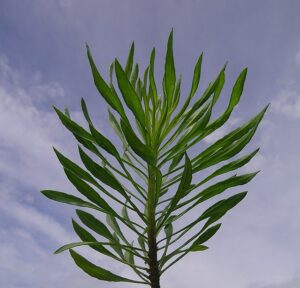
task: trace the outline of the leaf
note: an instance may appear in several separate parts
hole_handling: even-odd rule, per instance
[[[167,50],[165,62],[165,69],[163,81],[164,87],[166,94],[168,105],[171,105],[174,91],[175,87],[176,77],[174,61],[173,52],[173,30],[172,30],[169,35],[167,47]]]
[[[79,136],[83,138],[88,140],[93,141],[93,139],[91,135],[83,128],[75,122],[71,120],[71,119],[58,109],[54,106],[53,106],[59,118],[64,126],[70,131],[74,134]]]
[[[192,244],[189,250],[194,248],[209,240],[210,238],[214,236],[214,234],[218,231],[221,226],[221,224],[218,224],[213,226],[208,229],[198,237],[196,241]]]
[[[244,185],[251,181],[257,174],[259,171],[258,172],[245,174],[238,176],[234,176],[227,179],[219,182],[210,186],[199,193],[197,196],[201,197],[201,202],[219,194],[225,191],[226,189],[241,185]]]
[[[177,82],[175,88],[173,100],[172,107],[172,111],[174,111],[177,107],[179,103],[180,98],[181,86],[181,82],[182,80],[181,75]]]
[[[254,135],[256,128],[254,128],[241,137],[237,140],[232,142],[233,143],[227,142],[225,146],[222,147],[222,149],[218,149],[216,152],[212,152],[211,155],[207,155],[201,162],[199,161],[196,162],[193,168],[193,172],[199,171],[203,169],[219,163],[226,160],[231,158],[240,152],[250,141]]]
[[[107,213],[114,215],[116,213],[101,196],[91,187],[77,176],[68,170],[65,170],[66,176],[79,192],[86,197],[91,201],[96,204],[101,208]]]
[[[169,223],[164,226],[164,231],[167,239],[166,242],[166,246],[169,246],[169,244],[171,240],[171,238],[173,234],[173,227],[172,223]]]
[[[40,192],[48,198],[55,201],[72,205],[89,208],[96,209],[98,210],[99,208],[95,205],[94,205],[75,196],[61,192],[50,190],[43,190]]]
[[[138,78],[139,72],[139,68],[138,64],[136,64],[132,75],[131,78],[130,83],[131,81],[131,83],[134,88],[136,87],[136,83]]]
[[[78,216],[82,223],[95,232],[101,236],[109,240],[110,241],[114,241],[114,237],[113,236],[106,226],[106,225],[92,215],[87,212],[80,210],[76,210],[76,212]]]
[[[134,42],[132,42],[132,43],[129,54],[127,60],[125,68],[125,73],[128,79],[130,77],[132,70],[133,65],[134,51]]]
[[[92,176],[87,172],[75,163],[70,160],[57,150],[53,147],[55,153],[59,161],[64,168],[69,170],[71,171],[82,179],[91,183],[94,184],[96,183]]]
[[[84,243],[88,242],[93,243],[97,242],[96,238],[81,226],[74,220],[72,218],[72,222],[73,228],[76,233],[79,237]],[[113,258],[116,259],[117,257],[104,247],[101,245],[89,245],[91,248],[103,254]],[[56,253],[61,253],[64,246],[62,247],[56,251]]]
[[[79,268],[80,268],[89,275],[96,278],[100,280],[111,282],[128,282],[135,283],[138,281],[131,280],[117,275],[112,273],[109,271],[99,266],[97,266],[90,262],[79,254],[74,251],[71,248],[70,253],[73,259]]]
[[[119,123],[111,111],[108,109],[109,116],[109,120],[112,127],[118,136],[119,138],[122,142],[125,147],[127,144],[126,140],[124,136]]]
[[[234,207],[240,202],[244,199],[247,194],[247,192],[243,192],[236,194],[226,199],[221,200],[216,203],[204,211],[200,218],[199,219],[200,221],[207,218],[212,217],[214,217],[220,215],[225,215],[228,211]]]
[[[99,249],[99,248],[102,250],[101,253],[108,256],[112,257],[115,259],[116,259],[115,255],[110,252],[105,248],[104,248],[102,244],[98,242],[76,242],[68,244],[67,244],[61,247],[54,252],[54,254],[58,254],[70,249],[81,246],[85,246],[87,245],[91,247],[96,247],[98,252],[100,252]]]
[[[89,124],[90,125],[92,125],[92,122],[88,112],[88,110],[84,99],[82,97],[81,101],[81,105],[84,116],[86,120]]]
[[[189,250],[192,252],[204,251],[210,248],[204,245],[197,245],[199,246],[195,246]]]
[[[119,236],[126,244],[127,242],[127,241],[122,232],[120,228],[116,219],[111,215],[107,214],[106,216],[106,220],[109,226],[113,229],[117,236]]]
[[[154,76],[154,72],[155,54],[155,49],[154,47],[151,53],[150,62],[149,74],[149,78],[151,91],[152,92],[151,94],[153,97],[153,102],[155,106],[157,105],[158,97],[157,93],[157,89]]]
[[[134,255],[130,250],[126,250],[124,254],[124,257],[127,263],[131,265],[134,265],[135,264],[134,259]],[[132,249],[134,249],[133,246]]]
[[[192,179],[192,165],[190,160],[187,154],[185,154],[185,164],[184,169],[179,186],[175,195],[171,202],[170,207],[170,209],[174,208],[180,199],[186,195],[188,189],[190,188]]]
[[[129,226],[130,228],[131,226],[132,230],[135,230],[135,228],[133,224],[132,223],[132,222],[129,217],[127,207],[125,206],[123,206],[121,213],[121,214],[123,218]]]
[[[90,125],[90,130],[92,134],[93,140],[102,148],[107,152],[117,158],[120,157],[118,152],[117,150],[110,140],[105,137],[98,131],[93,127],[95,126]]]
[[[194,69],[193,79],[192,84],[191,90],[189,95],[190,95],[188,99],[190,100],[195,94],[196,90],[197,91],[200,80],[201,72],[202,61],[203,57],[203,53],[202,52],[198,59]]]
[[[152,150],[149,147],[142,143],[140,139],[136,136],[131,127],[126,123],[122,120],[121,121],[121,127],[125,137],[128,143],[134,152],[148,163],[154,165],[155,163],[154,154]]]
[[[232,111],[233,109],[239,101],[243,91],[245,81],[247,74],[247,68],[246,68],[242,70],[236,81],[232,90],[230,101],[227,111],[231,110]]]
[[[141,125],[144,130],[146,126],[145,117],[144,111],[139,98],[134,88],[130,82],[120,64],[116,58],[115,63],[115,69],[118,85],[119,87],[123,97],[128,107],[133,113]]]
[[[245,165],[256,155],[259,150],[260,149],[257,149],[251,153],[244,156],[231,162],[226,164],[218,169],[210,175],[204,179],[201,183],[204,183],[217,176],[220,175],[224,174],[237,169]]]
[[[172,171],[173,169],[177,167],[177,166],[180,162],[184,156],[185,154],[185,152],[181,152],[183,153],[179,154],[173,158],[171,163],[168,169],[168,172]]]
[[[143,250],[144,256],[147,256],[146,247],[145,243],[145,239],[143,237],[139,236],[138,237],[138,242],[142,250],[143,248],[144,252]]]
[[[221,148],[223,149],[228,145],[232,145],[233,142],[239,139],[243,136],[248,133],[249,130],[257,128],[258,125],[262,119],[268,107],[267,105],[263,110],[254,117],[248,121],[248,122],[236,129],[232,131],[220,139],[210,146],[205,150],[195,157],[194,161],[196,162],[196,165],[206,156],[210,155],[215,152]],[[209,124],[208,129],[208,130],[213,129]],[[207,135],[210,133],[204,133]]]
[[[116,94],[117,93],[113,93],[111,89],[106,83],[101,76],[95,64],[93,59],[88,44],[87,46],[87,54],[91,68],[94,80],[95,85],[99,92],[110,106],[120,114],[120,116],[126,119],[126,115],[124,109],[120,100]]]
[[[161,223],[162,223],[163,226],[166,222],[171,223],[170,219],[168,222],[168,218],[176,206],[179,201],[187,194],[187,192],[191,185],[192,177],[192,165],[190,160],[187,154],[185,154],[185,164],[180,183],[177,190],[175,194],[172,198]]]
[[[79,147],[79,153],[82,161],[86,168],[91,172],[93,176],[100,180],[103,183],[114,189],[124,196],[126,193],[122,186],[114,176],[106,169],[102,167],[95,162]]]

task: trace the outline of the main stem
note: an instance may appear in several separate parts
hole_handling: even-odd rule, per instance
[[[156,185],[156,173],[155,168],[150,165],[148,166],[149,176],[148,204],[147,210],[148,218],[148,255],[149,275],[149,279],[151,284],[151,288],[160,288],[160,275],[158,262],[157,257],[157,252],[156,229],[156,218],[155,220],[156,196],[157,192]]]

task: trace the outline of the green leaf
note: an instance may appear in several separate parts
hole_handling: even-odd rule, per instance
[[[145,257],[147,255],[146,250],[146,246],[144,237],[138,236],[138,242],[142,250],[143,248],[144,252]]]
[[[121,213],[121,214],[123,218],[126,222],[132,229],[133,230],[135,230],[135,228],[133,224],[132,223],[132,222],[129,217],[127,207],[125,206],[123,206]]]
[[[95,85],[99,92],[110,106],[120,114],[120,116],[126,119],[126,115],[124,109],[120,100],[116,94],[111,89],[106,83],[101,76],[95,64],[91,54],[90,51],[88,44],[87,47],[87,54],[90,64],[94,80]]]
[[[127,263],[131,265],[135,265],[134,256],[134,255],[130,250],[126,250],[124,254],[124,257]],[[133,250],[135,249],[133,248],[132,248]]]
[[[89,124],[90,125],[92,125],[92,122],[90,117],[89,114],[86,104],[84,99],[82,97],[81,102],[81,106],[84,116],[86,120]]]
[[[94,184],[96,183],[92,176],[87,172],[75,163],[70,160],[57,150],[53,147],[55,153],[59,161],[64,168],[69,170],[71,171],[82,179],[91,183]]]
[[[109,120],[112,127],[118,136],[121,141],[122,141],[123,145],[124,146],[128,145],[127,144],[126,140],[124,136],[119,123],[116,118],[110,110],[108,109],[109,116]]]
[[[173,53],[173,30],[172,30],[169,35],[167,47],[167,50],[165,62],[165,70],[164,74],[163,83],[166,94],[168,105],[171,105],[174,91],[175,89],[176,76],[175,69]]]
[[[185,154],[185,152],[181,152],[183,153],[179,154],[173,158],[171,163],[168,169],[168,172],[172,171],[173,169],[177,167],[177,166],[180,162],[184,156]]]
[[[116,219],[111,215],[107,214],[106,219],[107,222],[109,226],[113,229],[117,236],[119,236],[126,244],[127,242],[127,241],[120,228]]]
[[[195,246],[190,249],[191,253],[192,252],[204,251],[210,248],[204,245],[197,245],[199,246]]]
[[[54,106],[53,106],[59,118],[64,126],[75,135],[77,135],[83,138],[88,140],[93,141],[93,139],[91,135],[83,128],[75,122],[71,120],[71,119],[58,109]]]
[[[79,237],[84,243],[89,242],[93,243],[97,242],[96,238],[81,226],[74,220],[72,218],[72,222],[73,228],[76,233]],[[116,259],[116,256],[113,254],[102,245],[89,245],[91,248],[105,255]],[[63,251],[62,248],[66,246],[64,246],[58,250],[62,250],[60,251],[55,251],[58,253]]]
[[[132,70],[133,65],[134,51],[134,42],[132,42],[132,43],[129,54],[127,60],[125,68],[125,73],[127,77],[127,78],[131,78],[130,77]]]
[[[70,253],[73,259],[79,268],[80,268],[89,275],[96,278],[100,280],[111,282],[128,282],[135,283],[138,281],[131,280],[117,275],[112,273],[109,271],[99,266],[97,266],[90,262],[79,254],[74,251],[71,248]]]
[[[212,217],[214,217],[220,215],[225,215],[228,211],[234,207],[240,202],[244,199],[247,194],[247,192],[243,192],[236,194],[226,199],[221,200],[216,203],[203,212],[203,213],[199,219],[200,221],[207,218]]]
[[[76,210],[76,212],[78,216],[82,223],[95,232],[110,241],[114,241],[114,237],[106,226],[106,225],[92,215],[87,212],[80,210]]]
[[[219,163],[233,157],[241,151],[250,141],[254,135],[256,128],[254,128],[241,137],[237,140],[232,142],[233,143],[228,142],[220,149],[210,155],[206,155],[204,159],[203,157],[202,162],[198,161],[194,164],[193,171],[194,172],[199,171],[203,169]]]
[[[256,155],[259,150],[260,149],[257,149],[251,153],[244,156],[231,162],[226,164],[218,169],[207,177],[202,181],[200,182],[204,183],[215,177],[229,172],[237,169],[245,165]]]
[[[258,172],[245,174],[238,176],[233,176],[225,180],[221,181],[206,188],[197,195],[197,196],[201,197],[201,203],[205,198],[205,200],[217,195],[225,191],[226,189],[241,185],[244,185],[251,181],[257,174],[259,171]]]
[[[221,224],[218,224],[213,226],[208,229],[198,237],[196,241],[192,244],[190,249],[192,249],[192,250],[196,247],[207,241],[212,237],[213,237],[216,232],[218,231],[221,226]]]
[[[79,177],[68,170],[64,170],[67,177],[79,192],[101,208],[107,213],[114,215],[116,213],[115,212],[103,198],[91,187],[85,182],[79,178]]]
[[[229,105],[227,110],[231,110],[232,111],[233,109],[239,101],[243,91],[245,81],[247,74],[247,68],[244,68],[238,77],[236,81],[232,90],[230,101]]]
[[[191,186],[192,176],[192,165],[190,160],[187,154],[185,154],[185,164],[180,183],[177,190],[175,194],[172,198],[171,200],[168,208],[161,223],[163,226],[168,220],[168,218],[176,206],[179,201],[185,196],[186,196],[188,190]],[[170,220],[169,223],[171,223]]]
[[[136,64],[132,75],[131,78],[130,82],[131,82],[132,85],[135,89],[137,81],[139,73],[139,68],[138,64]]]
[[[152,92],[151,94],[153,97],[153,102],[156,107],[158,99],[157,89],[155,81],[154,72],[155,54],[155,49],[154,47],[151,53],[150,62],[149,74],[149,78],[151,91]]]
[[[170,242],[171,238],[173,234],[173,227],[172,223],[169,223],[164,226],[164,231],[167,239],[166,241],[166,245],[168,246]]]
[[[177,82],[175,88],[173,100],[172,107],[172,111],[174,111],[177,107],[179,103],[180,98],[181,86],[181,82],[182,80],[181,75]]]
[[[196,91],[197,91],[200,80],[201,72],[202,61],[203,57],[203,53],[202,52],[198,59],[194,69],[193,79],[192,84],[191,90],[189,96],[189,100],[194,96]]]
[[[70,249],[81,246],[85,246],[87,245],[93,248],[94,247],[96,247],[98,252],[100,252],[99,250],[101,249],[101,253],[108,256],[113,258],[116,259],[115,255],[110,252],[105,248],[104,248],[102,244],[98,242],[75,242],[73,243],[67,244],[61,247],[54,252],[54,254],[58,254]]]
[[[61,192],[50,190],[43,190],[40,192],[48,198],[55,201],[72,205],[89,208],[96,209],[98,210],[99,208],[95,205],[94,205],[75,196]]]
[[[133,113],[141,125],[144,130],[146,125],[144,111],[139,98],[134,88],[130,82],[120,64],[116,58],[115,63],[115,70],[119,87],[123,97],[128,107]]]
[[[118,152],[117,150],[110,140],[105,137],[98,131],[93,127],[95,126],[90,125],[90,130],[92,134],[93,140],[103,149],[110,154],[117,158],[119,158],[120,157]]]
[[[125,137],[128,143],[134,152],[148,163],[151,164],[155,164],[154,154],[150,147],[142,143],[140,139],[136,136],[131,127],[126,123],[122,120],[121,121],[121,127]]]
[[[188,189],[190,188],[192,179],[192,165],[190,160],[187,154],[185,154],[185,164],[184,169],[179,186],[175,195],[171,202],[170,209],[172,209],[177,204],[180,199],[186,195]]]
[[[195,165],[201,161],[205,157],[214,153],[218,150],[222,148],[223,149],[228,145],[230,146],[235,141],[239,139],[243,136],[248,133],[249,130],[257,128],[265,113],[268,107],[267,105],[263,110],[254,117],[251,119],[246,123],[240,127],[232,131],[217,141],[202,152],[197,156],[196,156],[194,160],[196,163]],[[208,130],[213,129],[209,124],[208,129]],[[207,135],[211,133],[205,133]]]
[[[100,180],[103,183],[114,189],[124,196],[126,193],[122,186],[114,176],[114,175],[104,168],[99,165],[94,161],[79,147],[78,146],[80,156],[83,163],[87,169],[91,172],[93,176]]]

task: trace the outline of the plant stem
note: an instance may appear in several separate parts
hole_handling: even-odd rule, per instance
[[[149,165],[148,169],[149,173],[149,179],[148,202],[147,210],[148,222],[148,255],[149,275],[149,279],[151,284],[151,288],[160,288],[160,275],[158,262],[157,257],[157,253],[156,228],[155,210],[156,204],[156,173],[155,168]]]

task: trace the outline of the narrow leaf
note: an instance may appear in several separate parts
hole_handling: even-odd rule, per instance
[[[136,281],[125,278],[112,273],[109,271],[99,266],[97,266],[90,262],[82,256],[71,249],[70,253],[73,259],[79,268],[80,268],[89,275],[96,278],[100,280],[111,282],[127,282],[136,283]]]
[[[80,210],[76,210],[76,212],[78,216],[82,223],[86,225],[89,228],[98,234],[107,239],[110,241],[113,241],[114,239],[113,235],[111,233],[108,229],[105,224],[104,224],[99,220],[92,215],[87,212]]]
[[[48,198],[55,201],[72,205],[89,208],[96,209],[98,210],[99,208],[95,205],[94,205],[75,196],[61,192],[50,190],[44,190],[40,192]]]
[[[127,77],[118,60],[115,60],[115,70],[119,87],[123,97],[129,109],[132,111],[136,118],[142,126],[143,129],[145,129],[145,116],[143,108],[141,104],[141,102],[134,88]]]
[[[142,143],[140,139],[136,136],[131,127],[126,123],[122,120],[121,121],[121,127],[125,137],[128,143],[134,152],[148,163],[150,164],[154,164],[155,163],[154,154],[152,150],[149,147]]]
[[[65,170],[65,173],[67,177],[79,192],[101,208],[107,213],[113,214],[114,216],[115,212],[103,198],[90,186],[73,173],[68,171],[69,170]]]
[[[89,49],[88,44],[87,46],[87,54],[91,68],[94,80],[95,85],[97,88],[99,92],[103,97],[107,103],[123,117],[126,119],[126,117],[124,109],[120,100],[115,93],[113,93],[111,89],[106,83],[101,76],[95,64]]]

